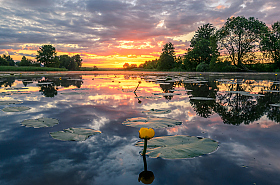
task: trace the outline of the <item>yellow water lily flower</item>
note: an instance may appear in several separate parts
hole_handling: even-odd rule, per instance
[[[150,139],[154,137],[155,133],[155,131],[151,128],[141,128],[139,131],[139,138],[144,139]]]

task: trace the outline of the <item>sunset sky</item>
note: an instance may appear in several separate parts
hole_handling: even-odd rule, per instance
[[[229,17],[236,16],[255,17],[269,25],[280,20],[280,0],[274,0],[185,0],[0,0],[0,55],[4,54],[11,55],[15,61],[21,60],[23,55],[30,59],[35,60],[38,48],[45,44],[52,44],[56,49],[58,55],[66,54],[70,55],[79,54],[83,57],[83,67],[89,67],[96,66],[102,68],[122,67],[124,63],[135,64],[139,64],[159,57],[163,45],[168,42],[172,42],[175,46],[176,54],[180,55],[184,54],[190,43],[189,42],[197,28],[206,23],[212,23],[216,28],[220,28]]]

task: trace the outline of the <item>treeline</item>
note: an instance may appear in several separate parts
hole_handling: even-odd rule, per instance
[[[209,23],[205,24],[198,28],[190,42],[190,47],[184,55],[177,57],[175,53],[175,46],[170,42],[164,45],[160,56],[157,60],[147,61],[141,65],[144,69],[174,71],[219,71],[223,72],[230,71],[280,71],[280,22],[275,22],[270,28],[264,23],[253,17],[248,18],[248,19],[242,16],[228,18],[225,24],[219,30]],[[261,53],[260,57],[257,53]]]
[[[68,70],[78,70],[81,68],[82,64],[82,60],[79,54],[73,56],[63,55],[57,56],[56,48],[51,45],[44,45],[37,50],[36,61],[32,61],[31,59],[27,59],[26,56],[23,56],[20,62],[15,63],[13,59],[8,55],[3,54],[2,57],[0,55],[0,66],[16,66],[14,65],[21,66],[31,66],[40,67],[40,66],[56,68],[64,68]]]

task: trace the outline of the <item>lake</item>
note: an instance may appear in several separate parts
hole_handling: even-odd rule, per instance
[[[154,185],[278,185],[280,181],[280,151],[279,147],[280,137],[280,104],[279,77],[274,73],[229,73],[129,72],[116,72],[105,71],[101,72],[71,72],[53,73],[49,72],[23,73],[0,73],[0,185],[21,185],[40,184],[65,185],[75,184],[92,185],[133,185],[143,184],[139,175],[145,169],[153,174],[154,178],[145,180]],[[199,156],[190,158],[179,157],[175,153],[172,159],[161,155],[152,158],[147,152],[147,157],[143,158],[141,154],[143,147],[134,145],[139,141],[139,127],[122,124],[131,118],[144,119],[156,118],[161,122],[166,118],[180,122],[180,124],[161,128],[154,128],[155,138],[181,135],[201,139],[210,139],[218,144],[218,148]],[[80,140],[72,141],[56,138],[50,134],[60,132],[70,128],[79,128],[100,131],[96,135],[88,136]],[[47,117],[49,121],[42,121],[36,124],[48,123],[50,120],[56,122],[48,127],[33,128],[35,123],[29,120],[36,120]]]

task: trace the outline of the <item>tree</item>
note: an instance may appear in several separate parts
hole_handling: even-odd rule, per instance
[[[212,24],[208,23],[209,24],[205,24],[198,28],[198,29],[195,33],[194,37],[191,39],[191,43],[190,47],[193,47],[188,49],[188,51],[184,57],[184,64],[186,69],[190,71],[195,71],[197,66],[202,63],[204,63],[208,66],[210,64],[211,60],[216,60],[219,55],[217,48],[217,40],[215,36],[215,31],[217,30],[213,26]]]
[[[9,64],[5,58],[0,56],[0,66],[8,66]]]
[[[3,54],[2,57],[2,59],[1,58],[0,60],[2,60],[2,66],[4,64],[5,64],[9,66],[14,66],[15,64],[14,60],[12,59],[10,55],[7,55]]]
[[[28,59],[24,56],[23,56],[21,60],[18,64],[20,66],[31,66],[32,64],[32,60]]]
[[[39,62],[44,64],[44,66],[49,67],[59,67],[59,60],[57,56],[55,55],[57,55],[55,47],[54,47],[51,45],[44,45],[36,52],[38,53],[36,58]]]
[[[241,15],[237,17],[232,17],[227,19],[227,21],[222,28],[218,31],[217,35],[219,44],[221,50],[226,50],[233,64],[241,68],[245,69],[243,62],[246,57],[253,56],[253,52],[255,52],[260,41],[260,36],[264,33],[267,28],[265,24],[258,20],[253,17],[247,19]]]
[[[75,63],[76,63],[78,68],[80,68],[82,65],[82,60],[79,54],[76,55],[75,54],[72,58]]]
[[[161,55],[159,59],[157,68],[160,70],[169,70],[175,67],[175,50],[174,45],[170,42],[168,43],[166,43],[163,48],[162,51]]]
[[[69,70],[77,70],[81,67],[82,63],[82,58],[81,60],[80,55],[76,55],[71,57],[67,55],[61,55],[60,57],[59,55],[60,68],[65,68]]]
[[[126,62],[123,66],[123,68],[128,69],[129,69],[130,65],[127,63]]]
[[[271,29],[262,36],[261,45],[261,50],[269,53],[274,61],[276,68],[280,69],[280,22],[277,22],[272,25]]]

